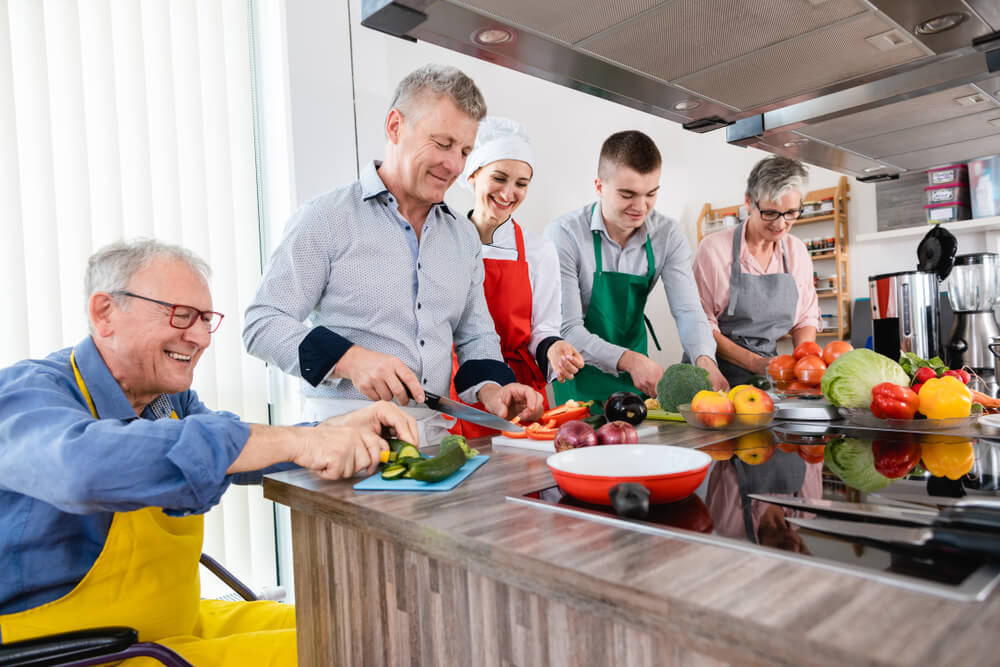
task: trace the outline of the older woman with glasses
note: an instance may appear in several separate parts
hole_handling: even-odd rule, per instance
[[[747,221],[733,228],[715,233],[702,240],[695,257],[694,272],[703,308],[714,331],[720,369],[732,386],[742,383],[753,374],[764,374],[769,361],[777,352],[777,339],[790,333],[795,345],[815,340],[817,330],[821,328],[821,317],[813,277],[813,265],[805,244],[789,232],[794,221],[800,216],[807,175],[805,167],[799,161],[774,155],[757,163],[748,177],[745,201],[749,214]]]

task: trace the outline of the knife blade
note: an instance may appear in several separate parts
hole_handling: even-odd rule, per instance
[[[890,503],[898,503],[906,505],[918,505],[936,507],[952,507],[990,509],[1000,512],[1000,497],[970,495],[959,497],[930,496],[925,493],[913,493],[885,490],[871,495]]]
[[[429,408],[456,418],[501,431],[516,432],[524,431],[524,427],[482,410],[477,409],[462,403],[432,393],[425,390],[425,405]]]
[[[897,523],[933,527],[959,528],[1000,533],[1000,512],[973,507],[965,508],[949,508],[938,510],[928,507],[923,509],[910,506],[898,506],[785,496],[766,494],[748,494],[751,498],[783,506],[810,512],[817,514],[885,523]]]
[[[932,547],[961,552],[980,554],[993,559],[1000,559],[1000,535],[952,528],[908,527],[821,518],[809,519],[789,517],[788,522],[814,531],[836,535],[859,541],[880,544],[900,545],[916,547]]]

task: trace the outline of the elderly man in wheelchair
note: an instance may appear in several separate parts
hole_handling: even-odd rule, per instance
[[[376,467],[388,433],[416,442],[416,423],[393,404],[382,403],[311,426],[279,427],[247,423],[230,413],[208,410],[190,388],[194,369],[223,316],[213,310],[206,264],[188,251],[154,240],[110,245],[90,257],[85,282],[91,333],[75,346],[36,360],[24,360],[0,372],[0,664],[57,664],[49,635],[78,632],[55,641],[84,664],[126,659],[125,665],[142,664],[161,647],[195,665],[294,665],[296,661],[294,607],[270,601],[232,602],[200,599],[199,569],[203,532],[203,513],[216,504],[230,483],[255,483],[266,472],[300,465],[332,480]],[[89,628],[127,626],[116,631],[93,633]],[[108,650],[119,653],[87,659]],[[82,641],[86,650],[72,654]]]

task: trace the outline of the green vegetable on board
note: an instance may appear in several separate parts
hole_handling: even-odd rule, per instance
[[[856,349],[845,353],[832,362],[823,374],[821,382],[821,393],[834,405],[847,408],[868,408],[872,400],[872,388],[884,381],[904,386],[909,386],[909,377],[900,365],[888,357],[867,349]]]
[[[712,390],[708,372],[704,369],[691,364],[677,363],[667,368],[657,384],[657,399],[662,409],[668,412],[677,412],[677,406],[691,401],[695,394],[702,390]]]

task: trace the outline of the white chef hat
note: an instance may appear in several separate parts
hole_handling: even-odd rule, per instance
[[[462,187],[472,191],[473,187],[468,178],[481,167],[498,160],[507,159],[523,161],[533,168],[534,154],[529,137],[524,126],[520,122],[497,116],[488,116],[480,122],[474,146],[466,161],[465,169],[459,181]]]

